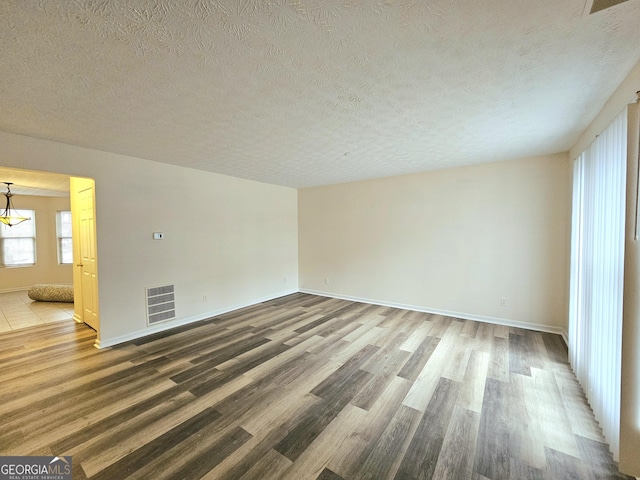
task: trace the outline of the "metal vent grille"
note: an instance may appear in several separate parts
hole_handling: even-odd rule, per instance
[[[146,291],[147,319],[148,326],[176,318],[175,309],[175,304],[174,285],[170,285],[161,287],[147,288]]]

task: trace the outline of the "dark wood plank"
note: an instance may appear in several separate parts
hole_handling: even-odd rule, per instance
[[[311,391],[311,393],[321,398],[327,398],[333,396],[345,390],[352,381],[352,376],[361,372],[360,368],[379,348],[368,344],[342,366],[333,374]]]
[[[482,408],[476,453],[475,472],[490,479],[509,478],[510,474],[510,434],[508,426],[509,418],[509,385],[491,378],[487,378],[485,386],[484,400]]]
[[[242,477],[253,469],[255,474],[255,466],[260,463],[264,457],[273,452],[272,447],[288,434],[284,427],[276,427],[267,434],[255,444],[251,450],[243,454],[241,460],[236,463],[223,472],[219,472],[215,475],[216,480],[234,480]],[[290,465],[287,458],[286,468]],[[272,478],[271,477],[256,477],[254,478]]]
[[[333,457],[327,466],[345,478],[354,478],[361,469],[364,462],[372,453],[375,448],[380,448],[378,442],[389,425],[389,419],[393,418],[401,407],[402,402],[411,387],[411,382],[407,381],[396,376],[378,399],[366,416],[366,421],[357,426],[345,442],[340,454]],[[420,416],[416,415],[416,425]],[[405,442],[408,444],[408,437]]]
[[[345,480],[344,478],[327,468],[325,468],[316,479],[317,480]]]
[[[515,480],[547,480],[546,472],[526,464],[523,462],[513,458],[511,458],[510,469],[510,479]]]
[[[433,478],[444,480],[448,479],[453,480],[471,478],[474,464],[474,449],[476,444],[479,424],[479,414],[456,405],[453,410],[451,418],[435,468]]]
[[[541,335],[546,348],[547,354],[550,360],[557,363],[566,364],[568,356],[568,349],[566,344],[561,336],[547,333],[542,333]]]
[[[250,469],[245,474],[240,477],[228,477],[229,480],[239,480],[276,479],[282,478],[283,473],[291,466],[291,461],[274,450],[269,450],[262,458],[252,465]],[[218,480],[213,477],[212,480]]]
[[[179,474],[182,478],[191,479],[197,479],[202,477],[239,448],[252,437],[240,427],[236,427],[213,442],[208,442],[206,447],[198,455],[191,459],[186,465],[179,469]],[[164,472],[162,470],[157,472],[158,476]],[[148,477],[150,478],[157,477],[155,475]]]
[[[378,366],[377,371],[371,372],[371,367],[368,371],[374,375],[354,397],[350,404],[369,411],[396,375],[398,371],[406,361],[410,353],[400,350],[395,350],[393,353],[385,356],[383,361],[376,355],[371,360],[378,360]]]
[[[91,478],[95,480],[111,480],[115,478],[124,478],[140,469],[155,458],[198,432],[198,430],[204,426],[209,425],[220,418],[222,414],[211,408],[209,408],[196,415],[173,429],[147,443],[93,476]]]
[[[515,373],[528,376],[531,376],[531,367],[528,362],[527,347],[524,336],[516,334],[509,334],[509,369],[510,373]]]
[[[393,478],[393,474],[404,452],[405,447],[417,423],[421,416],[421,412],[405,406],[401,405],[366,458],[362,465],[356,472],[353,478],[357,480],[376,480],[382,478]]]
[[[548,464],[548,468],[546,474],[546,478],[553,480],[589,480],[597,478],[591,473],[584,469],[581,460],[549,448],[545,448]]]
[[[61,455],[82,444],[105,433],[120,431],[119,436],[125,438],[135,431],[155,422],[166,415],[169,410],[179,408],[190,401],[194,397],[188,392],[182,392],[180,387],[176,386],[152,396],[145,400],[134,404],[99,421],[95,422],[60,439],[51,443],[51,450]],[[118,437],[110,437],[109,442],[118,441]],[[156,411],[155,415],[142,416],[143,414]],[[87,455],[89,456],[96,452],[88,451]],[[97,450],[104,448],[98,443]],[[159,405],[164,407],[158,409]]]
[[[592,440],[576,434],[576,439],[580,453],[580,458],[583,466],[587,466],[587,473],[596,479],[615,479],[636,480],[632,477],[620,474],[613,459],[613,457],[607,445],[601,442]]]
[[[325,427],[334,420],[360,389],[364,385],[370,380],[372,374],[359,369],[342,378],[343,381],[319,390],[321,394],[315,394],[325,400],[313,407],[304,415],[286,437],[276,444],[274,449],[293,461],[317,438]]]
[[[488,373],[487,376],[498,381],[509,382],[510,355],[509,352],[509,343],[508,339],[495,336],[491,338],[491,354]]]
[[[432,478],[434,473],[457,398],[460,387],[458,383],[445,378],[441,378],[436,388],[424,414],[415,432],[395,478],[400,479]]]
[[[440,341],[440,338],[427,336],[403,367],[397,375],[411,381],[415,381]]]

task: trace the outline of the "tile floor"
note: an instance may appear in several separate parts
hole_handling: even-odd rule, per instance
[[[6,293],[0,293],[0,332],[4,332],[16,330],[36,325],[40,325],[58,321],[68,321],[72,320],[74,311],[72,303],[38,302],[31,300],[27,295],[27,290],[23,291]]]

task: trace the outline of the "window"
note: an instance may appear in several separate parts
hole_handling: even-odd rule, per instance
[[[35,265],[36,258],[35,249],[35,237],[36,233],[35,226],[35,210],[16,210],[17,214],[32,218],[12,227],[2,224],[0,230],[0,247],[2,252],[1,265],[6,267]]]
[[[59,264],[71,264],[73,261],[72,238],[72,228],[71,211],[57,211],[57,231],[58,253],[58,260]]]

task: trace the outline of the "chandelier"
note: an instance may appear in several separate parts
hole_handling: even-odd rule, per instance
[[[15,208],[11,199],[13,195],[11,192],[10,187],[13,183],[11,182],[4,182],[7,187],[7,192],[4,194],[6,198],[6,205],[4,209],[0,215],[0,222],[10,227],[17,225],[23,222],[32,219],[29,217],[25,217],[18,214]]]

